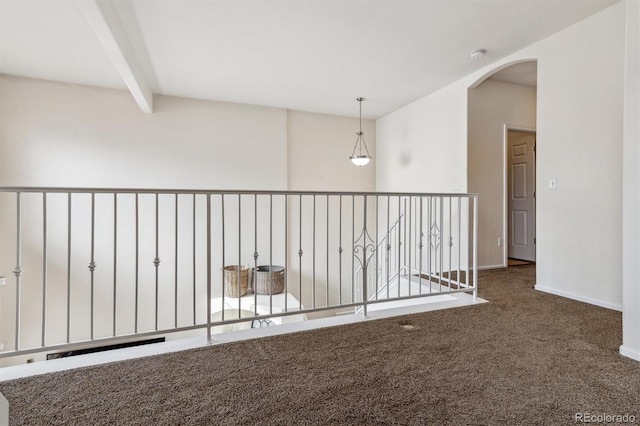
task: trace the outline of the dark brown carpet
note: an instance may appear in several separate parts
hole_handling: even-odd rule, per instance
[[[517,266],[526,265],[534,263],[529,261],[511,258],[508,258],[508,266]]]
[[[633,414],[640,423],[640,364],[617,354],[621,339],[621,313],[534,291],[534,266],[522,266],[479,274],[481,296],[491,303],[229,344],[5,382],[0,387],[11,404],[11,424],[143,425],[214,424],[234,425],[347,424],[573,424],[574,413]]]

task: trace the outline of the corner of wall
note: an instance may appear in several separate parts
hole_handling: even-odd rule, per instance
[[[0,393],[0,426],[8,426],[9,424],[9,404],[6,398]]]
[[[640,70],[640,3],[634,0],[626,0],[626,35],[624,116],[623,145],[623,172],[622,241],[623,257],[622,270],[623,330],[623,344],[620,348],[620,354],[640,361],[640,226],[637,221],[640,210],[640,203],[638,195],[640,191],[640,175],[638,171],[640,162],[640,84],[638,77]]]

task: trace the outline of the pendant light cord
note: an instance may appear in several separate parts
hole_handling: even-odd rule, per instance
[[[362,102],[363,98],[358,98],[359,104],[359,122],[360,134],[362,134]]]

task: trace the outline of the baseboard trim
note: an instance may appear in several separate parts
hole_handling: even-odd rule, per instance
[[[567,298],[586,303],[617,311],[622,312],[622,305],[603,301],[583,296],[573,293],[555,289],[540,285],[541,284],[536,284],[534,288],[537,290],[547,293]]]
[[[640,351],[630,349],[630,348],[626,347],[622,344],[619,349],[619,353],[623,356],[633,359],[637,361],[640,361]]]
[[[477,270],[484,270],[499,269],[506,268],[507,266],[503,264],[499,264],[501,265],[494,265],[482,266],[478,266]]]

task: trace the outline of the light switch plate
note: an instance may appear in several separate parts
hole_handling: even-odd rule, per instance
[[[551,190],[556,190],[557,188],[557,179],[555,178],[549,180],[548,188]]]
[[[0,286],[3,286],[7,284],[7,282],[6,277],[2,276],[1,278],[0,276]]]

